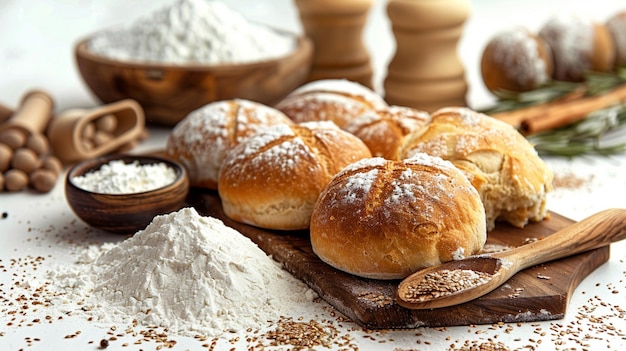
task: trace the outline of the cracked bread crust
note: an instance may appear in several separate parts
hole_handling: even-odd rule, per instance
[[[256,133],[261,128],[272,125],[281,124],[293,124],[291,120],[281,112],[271,107],[256,102],[240,99],[233,99],[211,103],[192,112],[176,125],[168,137],[166,148],[166,154],[184,165],[188,172],[191,186],[216,190],[219,171],[226,156],[234,147]]]
[[[463,174],[449,162],[422,153],[412,158],[400,161],[387,160],[377,157],[361,160],[347,167],[334,177],[317,201],[311,218],[310,235],[313,250],[323,261],[336,268],[358,276],[376,279],[401,279],[420,269],[474,254],[481,250],[486,240],[485,213],[478,193]]]
[[[354,118],[367,111],[385,109],[387,104],[382,97],[372,90],[358,83],[342,79],[324,79],[307,83],[294,91],[277,104],[276,108],[284,113],[296,123],[319,121],[332,121],[342,129]]]
[[[280,125],[266,128],[235,148],[225,160],[219,175],[218,190],[225,213],[231,219],[263,228],[281,230],[299,230],[308,228],[313,207],[317,198],[333,176],[346,166],[358,160],[371,157],[371,153],[364,143],[353,135],[338,128],[333,122],[309,122],[295,125]]]
[[[480,195],[485,207],[488,231],[494,229],[499,219],[521,228],[531,221],[535,222],[543,220],[548,214],[546,202],[547,193],[552,190],[553,173],[538,155],[532,144],[510,125],[496,119],[467,108],[444,108],[432,114],[430,124],[423,130],[408,137],[400,150],[401,157],[406,158],[416,153],[425,153],[448,160],[465,173]]]

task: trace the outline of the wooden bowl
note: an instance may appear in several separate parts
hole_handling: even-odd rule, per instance
[[[97,55],[88,50],[89,37],[81,41],[75,46],[75,56],[79,71],[85,83],[102,102],[109,103],[128,98],[136,100],[144,110],[147,122],[165,126],[173,126],[192,111],[214,101],[237,98],[247,99],[269,105],[273,105],[307,80],[311,67],[313,48],[311,40],[306,37],[298,37],[297,48],[289,55],[276,59],[240,64],[204,65],[198,64],[178,65],[143,62],[121,61]]]
[[[110,155],[103,157],[84,161],[73,166],[67,173],[65,184],[65,194],[70,207],[77,216],[91,226],[107,231],[122,234],[132,234],[146,227],[156,215],[165,214],[179,210],[183,206],[189,190],[189,180],[184,167],[176,162],[156,156]],[[125,194],[108,194],[91,192],[80,187],[74,183],[73,178],[97,170],[103,165],[113,160],[122,160],[126,163],[137,161],[142,164],[164,163],[175,170],[177,175],[174,181],[168,185],[154,190],[144,192]]]

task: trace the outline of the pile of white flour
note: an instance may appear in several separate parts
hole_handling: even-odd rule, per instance
[[[278,320],[280,316],[288,316],[302,304],[310,303],[317,295],[303,283],[284,270],[248,238],[214,218],[201,216],[192,208],[184,208],[177,212],[155,217],[151,224],[128,239],[117,244],[91,248],[85,251],[80,263],[68,272],[66,266],[50,272],[50,278],[65,292],[63,299],[82,302],[91,309],[90,314],[98,322],[117,324],[134,320],[146,326],[161,326],[181,335],[198,335],[217,336],[226,331],[238,331],[265,326],[268,321]]]
[[[97,33],[88,41],[88,48],[92,52],[106,57],[123,60],[130,60],[177,64],[192,63],[217,64],[251,62],[285,56],[295,49],[295,38],[291,35],[280,33],[266,26],[250,22],[242,15],[227,7],[224,3],[214,0],[178,0],[173,3],[135,21],[128,26],[112,28]]]

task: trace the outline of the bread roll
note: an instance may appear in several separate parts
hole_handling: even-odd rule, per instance
[[[571,14],[561,14],[548,20],[539,32],[539,36],[545,40],[551,48],[554,61],[554,79],[568,81],[584,81],[586,71],[606,72],[612,70],[615,60],[615,45],[606,25],[594,22],[588,18]]]
[[[321,260],[338,269],[361,277],[377,279],[401,279],[420,269],[461,258],[480,252],[486,240],[485,213],[479,194],[464,175],[449,162],[423,154],[416,154],[413,158],[397,161],[374,158],[364,159],[347,167],[334,177],[318,199],[311,217],[310,236],[313,250]]]
[[[466,108],[444,108],[432,114],[430,123],[423,131],[409,135],[400,151],[401,158],[408,158],[417,153],[425,153],[448,160],[465,173],[480,195],[485,207],[488,231],[495,227],[496,220],[504,220],[517,227],[523,227],[530,221],[541,221],[547,216],[546,195],[552,188],[552,173],[531,144],[512,126],[496,119]]]
[[[607,27],[612,37],[615,44],[616,52],[616,66],[622,66],[626,67],[626,11],[615,14],[607,21]]]
[[[528,91],[539,87],[550,81],[553,71],[552,54],[548,45],[543,39],[520,25],[496,34],[489,42],[483,52],[481,60],[481,73],[485,85],[490,91],[495,92],[505,90],[519,92]]]
[[[276,105],[276,108],[283,112],[296,123],[315,121],[332,121],[342,128],[352,119],[366,111],[386,108],[387,105],[383,98],[372,90],[358,83],[342,79],[324,79],[310,82],[296,89]]]
[[[430,117],[427,112],[408,107],[398,106],[391,106],[383,110],[374,110],[363,113],[352,120],[344,127],[344,129],[360,138],[369,148],[373,156],[377,156],[392,160],[399,160],[398,150],[404,138],[411,133],[423,128],[428,122]]]
[[[371,153],[364,143],[353,135],[340,129],[330,121],[301,123],[296,125],[277,125],[263,130],[238,146],[227,157],[220,172],[218,186],[218,190],[225,214],[233,220],[268,229],[287,230],[305,229],[309,227],[311,213],[315,202],[320,193],[336,173],[349,164],[363,158],[371,157]]]
[[[212,189],[217,189],[218,174],[226,154],[237,145],[256,133],[259,128],[279,124],[293,124],[291,120],[281,112],[273,108],[256,102],[238,99],[213,102],[192,112],[177,124],[168,137],[166,148],[167,155],[183,164],[188,172],[191,186]]]

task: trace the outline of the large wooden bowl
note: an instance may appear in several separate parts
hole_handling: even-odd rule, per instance
[[[136,100],[143,107],[148,123],[166,126],[173,126],[192,111],[214,101],[237,98],[247,99],[269,105],[273,105],[307,80],[311,67],[313,48],[311,40],[306,37],[298,37],[297,48],[289,55],[275,59],[243,64],[203,65],[181,65],[123,61],[119,61],[94,54],[88,50],[89,37],[81,41],[75,46],[75,58],[80,73],[84,81],[96,97],[106,104],[128,98]]]
[[[68,171],[65,183],[65,193],[68,203],[75,214],[85,222],[93,227],[107,231],[122,234],[132,234],[145,228],[155,216],[165,214],[176,211],[183,207],[189,190],[189,182],[187,174],[183,166],[174,161],[156,156],[111,155],[93,159],[87,160],[77,164]],[[127,163],[137,161],[142,164],[164,163],[175,170],[177,176],[173,182],[163,187],[149,191],[126,194],[113,194],[97,193],[86,190],[76,185],[73,178],[98,169],[113,160],[121,160]]]

